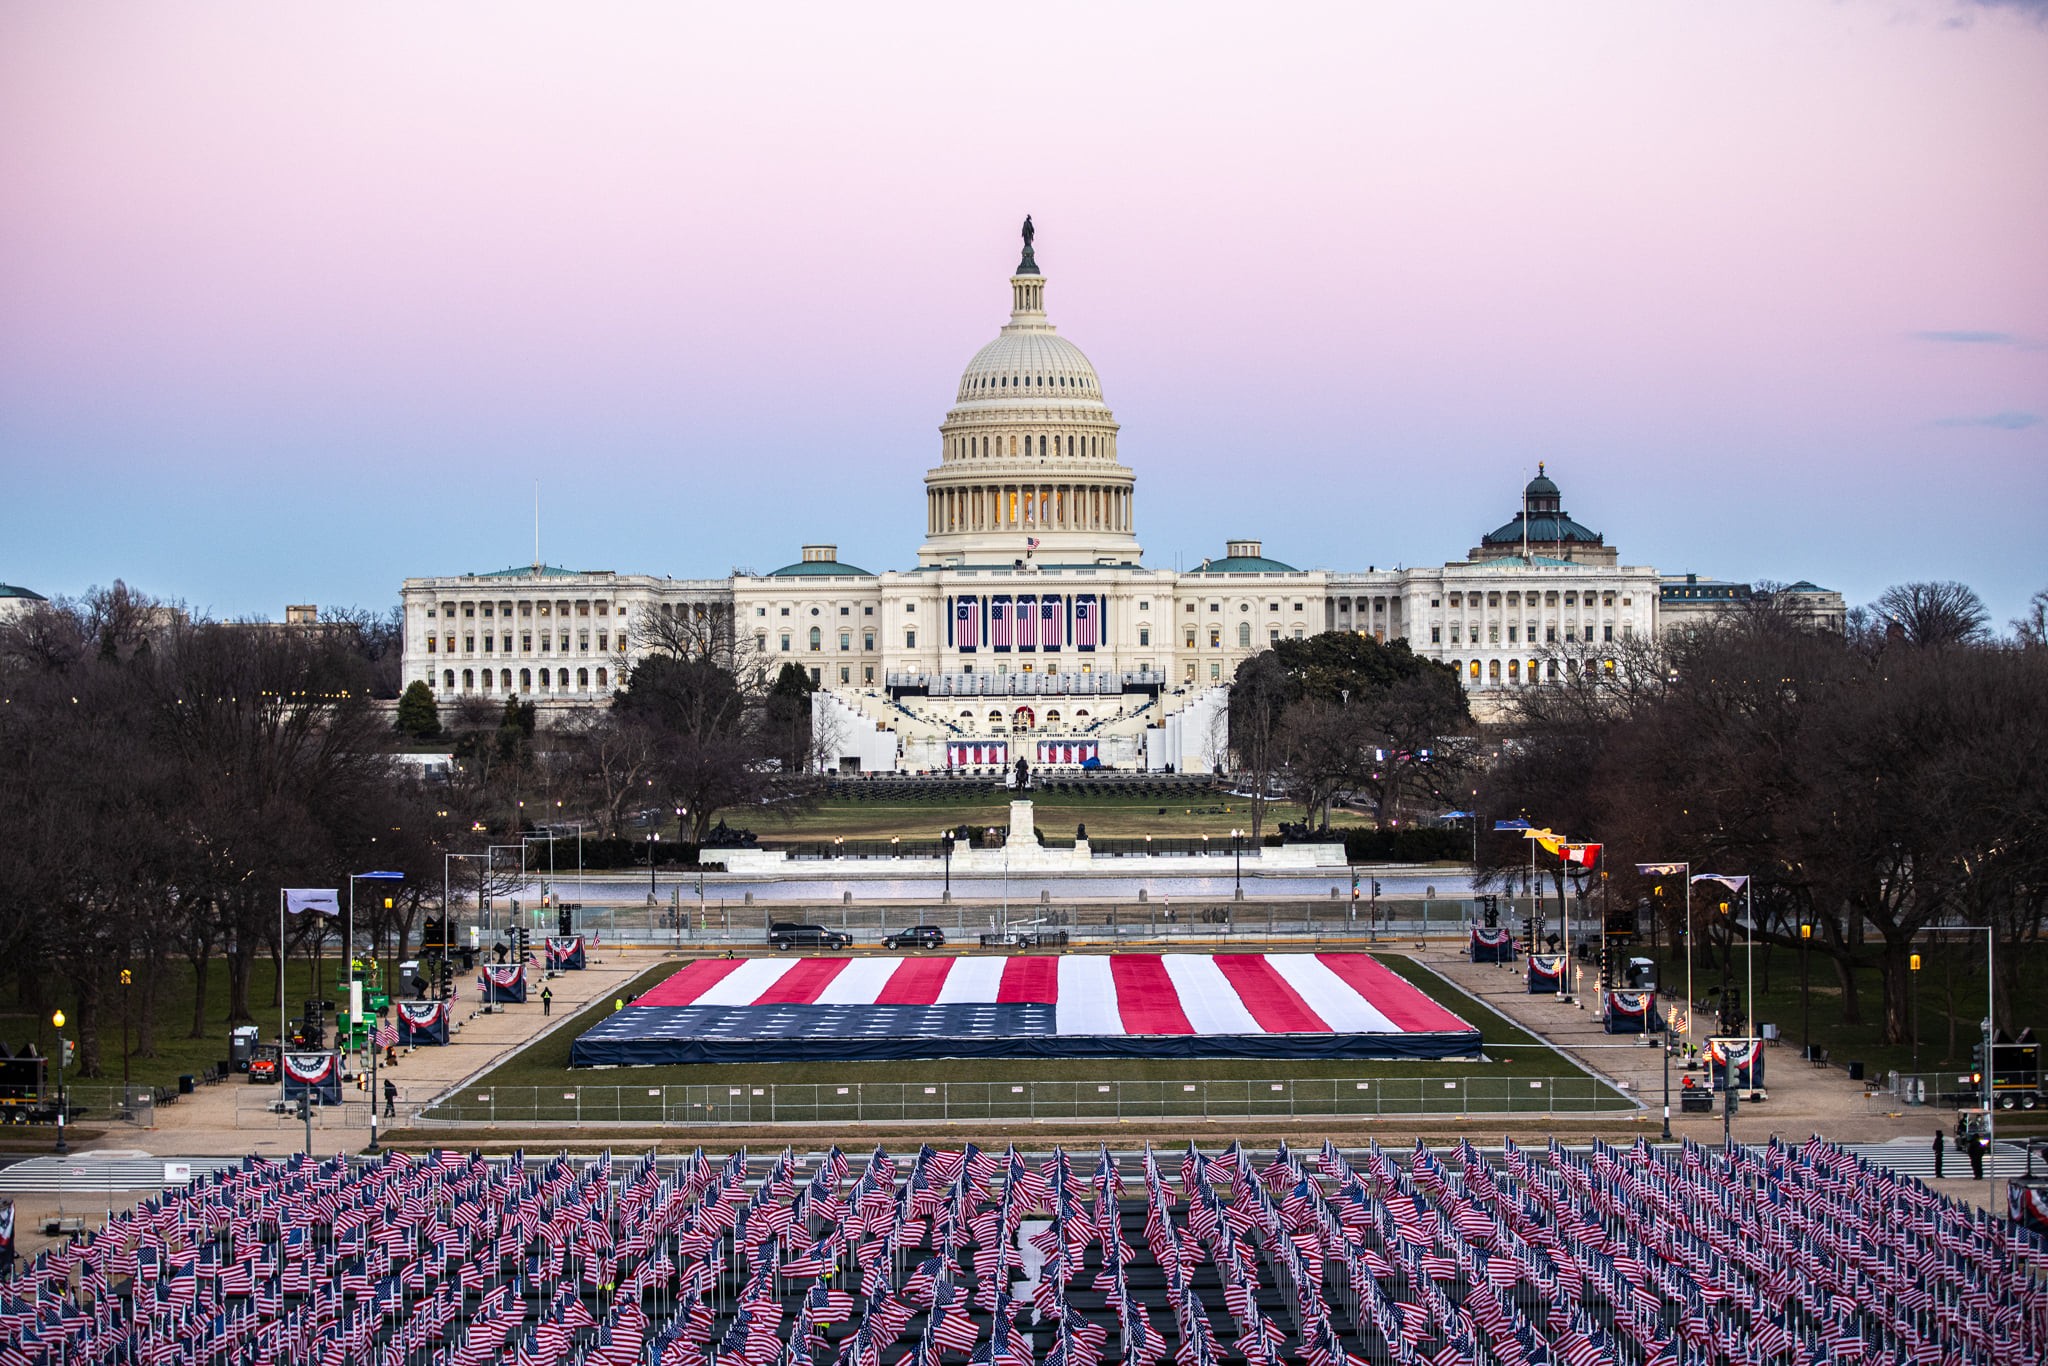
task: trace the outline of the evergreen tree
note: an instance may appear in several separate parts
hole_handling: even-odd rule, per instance
[[[441,729],[438,714],[438,706],[431,688],[422,680],[415,680],[405,690],[400,699],[397,711],[395,728],[401,734],[416,740],[430,739],[438,735]]]

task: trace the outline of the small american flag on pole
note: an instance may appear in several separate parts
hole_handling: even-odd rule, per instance
[[[398,1030],[394,1021],[387,1019],[379,1020],[375,1033],[375,1048],[386,1049],[395,1047],[398,1042]]]

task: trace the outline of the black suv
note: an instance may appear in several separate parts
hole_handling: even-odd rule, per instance
[[[939,926],[926,924],[914,926],[883,938],[882,943],[886,949],[915,948],[935,948],[945,945],[945,937]]]
[[[830,931],[818,925],[784,922],[770,924],[768,931],[768,943],[773,949],[784,950],[798,947],[833,948],[850,948],[853,942],[849,934]]]

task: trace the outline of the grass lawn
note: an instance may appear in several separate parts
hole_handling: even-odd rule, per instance
[[[135,1085],[172,1086],[181,1074],[197,1074],[228,1057],[228,974],[225,962],[214,962],[208,973],[203,1038],[188,1038],[193,1018],[194,975],[188,963],[179,958],[170,963],[158,991],[156,1053],[149,1058],[136,1053],[129,1058],[129,1077]],[[88,1086],[122,1083],[120,999],[114,997],[100,1022],[101,1073],[83,1078],[74,1071],[67,1072],[67,1082]],[[55,1033],[46,1014],[33,1016],[19,1005],[0,1011],[0,1039],[17,1049],[32,1041],[46,1055],[55,1055]],[[259,957],[252,971],[251,1006],[266,1041],[275,1042],[279,1025],[274,968],[269,957]],[[314,964],[296,957],[287,964],[287,1016],[297,1018],[314,985]],[[321,998],[345,1006],[338,954],[330,951],[320,962]],[[58,999],[68,1018],[65,1035],[77,1040],[76,1002],[65,992]],[[130,1017],[130,1047],[138,1046],[137,1020]],[[139,1014],[141,997],[136,987],[131,1009]]]
[[[1074,795],[1032,792],[1035,824],[1049,834],[1070,838],[1076,825],[1085,822],[1092,837],[1197,836],[1225,837],[1234,828],[1249,829],[1250,802],[1218,792],[1171,800],[1112,794]],[[784,820],[770,814],[752,825],[764,841],[828,838],[935,838],[941,830],[961,825],[1008,827],[1009,795],[999,791],[971,801],[857,801],[841,798],[827,799]],[[1267,824],[1298,817],[1294,807],[1269,802]]]
[[[1843,990],[1833,962],[1816,953],[1809,958],[1810,1006],[1803,1012],[1799,953],[1758,943],[1754,957],[1758,1002],[1753,1019],[1777,1025],[1786,1044],[1797,1051],[1809,1031],[1813,1046],[1827,1049],[1832,1062],[1863,1061],[1867,1077],[1914,1070],[1915,1052],[1912,1043],[1880,1044],[1883,1016],[1882,984],[1875,964],[1860,967],[1856,976],[1861,1023],[1851,1025],[1843,1020]],[[1983,939],[1950,937],[1922,948],[1923,967],[1917,983],[1920,1045],[1916,1056],[1920,1073],[1968,1073],[1986,1007]],[[2003,1017],[2015,1028],[2048,1024],[2048,946],[2030,945],[2004,951],[2022,954],[2018,993]],[[1665,950],[1661,973],[1667,992],[1683,996],[1685,976],[1684,956]],[[1700,958],[1694,965],[1694,992],[1702,998],[1723,979],[1718,964],[1710,970]],[[1738,934],[1729,980],[1739,992],[1745,983],[1745,954]],[[1713,1026],[1712,1012],[1702,1009],[1699,1025]]]
[[[1451,1061],[1222,1059],[1160,1060],[945,1059],[856,1063],[819,1061],[756,1065],[689,1065],[569,1071],[570,1044],[611,1009],[600,1003],[564,1029],[510,1058],[435,1113],[449,1119],[683,1120],[710,1114],[768,1122],[899,1119],[1055,1117],[1108,1118],[1191,1114],[1390,1113],[1622,1108],[1630,1103],[1560,1055],[1544,1048],[1506,1048],[1482,1062]],[[1403,955],[1381,955],[1391,967],[1481,1030],[1483,1046],[1540,1042]],[[682,966],[666,963],[633,983],[643,991]]]

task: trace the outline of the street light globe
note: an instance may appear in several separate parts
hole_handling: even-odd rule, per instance
[[[53,1026],[58,1029],[62,1029],[66,1023],[66,1017],[64,1012],[60,1008],[53,1013],[52,1020]]]

